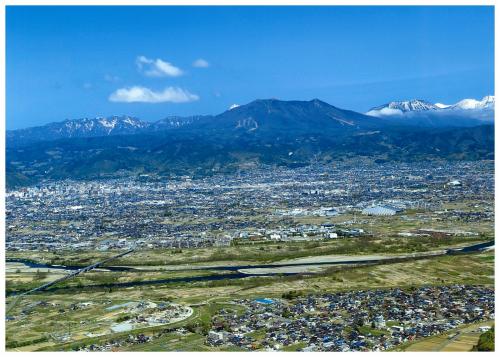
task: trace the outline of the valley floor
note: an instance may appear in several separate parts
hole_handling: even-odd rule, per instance
[[[157,285],[152,290],[148,286],[129,288],[98,288],[86,287],[92,275],[103,274],[96,272],[87,273],[70,284],[67,289],[44,292],[26,296],[15,302],[16,297],[8,297],[7,302],[9,320],[6,325],[7,347],[12,350],[53,350],[81,348],[85,346],[108,346],[109,342],[132,335],[137,339],[112,348],[127,350],[189,350],[193,351],[238,349],[233,345],[207,345],[207,334],[213,324],[213,319],[235,299],[255,299],[260,298],[281,299],[285,294],[298,293],[302,296],[347,291],[394,288],[411,289],[422,286],[443,286],[459,284],[494,287],[494,250],[477,253],[442,256],[419,260],[359,267],[328,267],[313,275],[251,277],[243,279]],[[194,312],[190,317],[176,323],[155,325],[142,323],[132,330],[125,332],[113,332],[112,328],[134,313],[147,318],[159,312],[155,308],[131,311],[129,307],[120,307],[133,302],[144,302],[158,304],[169,302],[192,308]],[[7,279],[20,282],[23,275],[33,276],[34,272],[16,272],[7,274]],[[154,336],[159,333],[161,338],[145,343],[139,341],[144,336]],[[435,345],[422,343],[411,349],[432,350]],[[113,274],[133,275],[127,279],[136,279],[137,273],[123,272]],[[301,349],[304,345],[282,347],[285,349]],[[50,271],[46,279],[52,279]],[[260,341],[258,334],[254,340]]]

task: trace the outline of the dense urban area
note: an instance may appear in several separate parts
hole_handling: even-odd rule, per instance
[[[493,192],[493,162],[451,162],[432,164],[419,162],[413,164],[322,166],[297,169],[267,169],[230,176],[216,176],[195,180],[185,177],[175,181],[159,182],[144,175],[136,179],[47,182],[41,185],[7,192],[7,250],[24,250],[99,249],[129,249],[133,247],[160,248],[191,248],[230,245],[233,240],[269,240],[286,241],[337,238],[343,236],[359,236],[369,234],[355,224],[368,215],[393,215],[409,209],[420,209],[440,220],[461,220],[469,223],[485,219],[493,221],[493,207],[488,204]],[[442,204],[464,200],[476,200],[482,209],[474,212],[455,210],[441,210]],[[335,225],[321,219],[346,213],[351,215],[348,221]],[[319,217],[316,224],[297,224],[296,217]],[[421,229],[417,232],[399,232],[408,236],[438,234],[432,230]],[[452,229],[442,234],[472,234]],[[433,219],[423,215],[422,221]]]
[[[6,334],[8,350],[77,350],[94,351],[127,350],[192,350],[345,351],[422,350],[472,350],[481,334],[490,330],[494,320],[493,234],[494,222],[494,161],[455,162],[373,163],[358,162],[295,168],[263,167],[255,171],[195,178],[184,176],[169,180],[154,176],[86,181],[45,181],[37,185],[7,191],[6,198],[7,296]]]

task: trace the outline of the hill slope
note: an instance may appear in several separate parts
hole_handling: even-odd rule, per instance
[[[170,118],[161,123],[143,125],[137,124],[135,128],[117,128],[110,131],[104,136],[83,137],[79,134],[55,140],[33,141],[26,145],[7,145],[7,185],[12,186],[30,184],[45,178],[58,179],[89,179],[146,174],[169,176],[178,174],[205,175],[251,168],[257,165],[282,165],[290,167],[308,165],[315,162],[326,163],[363,157],[373,160],[389,160],[404,161],[442,159],[449,160],[493,159],[494,130],[492,125],[457,128],[440,128],[407,126],[335,107],[318,100],[300,101],[259,100],[233,109],[216,116],[193,117],[189,119]]]

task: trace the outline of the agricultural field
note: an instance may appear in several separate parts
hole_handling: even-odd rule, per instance
[[[154,285],[154,290],[147,285],[124,288],[91,288],[91,279],[84,275],[75,279],[67,288],[25,296],[16,301],[14,297],[8,297],[6,305],[15,304],[8,314],[15,319],[6,322],[7,343],[10,348],[28,350],[70,348],[76,343],[87,343],[91,341],[105,341],[121,334],[109,328],[127,314],[125,306],[111,311],[105,310],[116,305],[146,301],[155,303],[168,302],[192,308],[193,313],[183,321],[159,326],[143,327],[126,333],[136,335],[140,333],[153,334],[173,326],[191,329],[181,335],[177,332],[165,334],[153,344],[133,345],[133,349],[170,350],[182,349],[201,350],[215,350],[204,344],[204,336],[214,313],[224,306],[225,302],[236,298],[279,297],[291,291],[299,291],[305,294],[396,287],[405,288],[434,285],[464,284],[494,286],[494,251],[480,253],[444,256],[404,262],[357,267],[330,267],[319,273],[311,275],[252,277],[243,279]],[[130,272],[125,272],[126,279],[131,279]],[[105,336],[98,335],[106,332]]]
[[[482,333],[479,327],[490,327],[494,325],[494,321],[489,321],[467,325],[461,328],[449,331],[446,333],[441,335],[423,339],[397,349],[398,351],[419,352],[426,352],[430,351],[435,352],[467,352],[472,350],[475,345],[477,345],[479,337]]]

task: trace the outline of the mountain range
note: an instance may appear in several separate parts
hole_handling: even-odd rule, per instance
[[[486,96],[481,100],[465,99],[451,105],[438,103],[434,104],[424,100],[395,101],[370,109],[365,115],[352,111],[337,108],[317,99],[309,101],[282,101],[275,99],[257,100],[243,106],[233,106],[228,110],[216,116],[200,115],[184,117],[178,116],[169,116],[154,122],[145,121],[129,116],[118,116],[75,119],[69,119],[36,127],[7,131],[7,145],[11,147],[29,144],[39,141],[48,141],[66,138],[91,137],[142,134],[189,127],[194,130],[199,129],[238,129],[252,131],[281,130],[279,129],[308,131],[325,130],[324,125],[331,127],[339,126],[345,129],[350,127],[366,128],[380,126],[381,122],[369,117],[391,119],[383,124],[401,124],[400,117],[410,118],[403,123],[409,125],[444,127],[472,126],[492,123],[494,115],[494,96]]]
[[[451,160],[493,159],[493,122],[484,118],[494,106],[487,103],[483,109],[477,108],[460,110],[460,115],[429,117],[427,112],[458,112],[458,109],[434,108],[425,101],[395,102],[376,108],[380,111],[386,108],[412,113],[412,117],[401,119],[401,115],[373,116],[339,108],[317,99],[306,101],[283,101],[275,99],[265,99],[238,106],[214,116],[167,117],[154,123],[127,116],[71,120],[7,132],[7,186],[17,186],[35,183],[42,179],[89,179],[146,174],[154,176],[191,175],[204,175],[252,168],[257,165],[302,166],[317,162],[329,163],[364,158],[376,161],[396,160],[400,161],[442,159]]]
[[[40,141],[48,141],[67,138],[96,137],[116,135],[130,135],[149,132],[156,132],[171,129],[179,128],[186,125],[190,125],[200,120],[211,116],[192,116],[186,117],[174,116],[170,116],[155,122],[144,121],[137,118],[123,115],[125,116],[98,117],[94,118],[68,119],[61,122],[57,122],[51,123],[41,126],[15,130],[8,130],[6,136],[8,146],[20,146],[29,144]]]
[[[484,96],[481,100],[469,99],[464,99],[454,104],[432,103],[421,99],[417,99],[402,101],[394,101],[371,109],[365,114],[378,117],[383,116],[388,116],[403,115],[409,113],[415,113],[430,112],[436,114],[459,114],[464,116],[484,118],[484,113],[490,114],[489,118],[493,119],[493,113],[495,105],[495,96]]]

